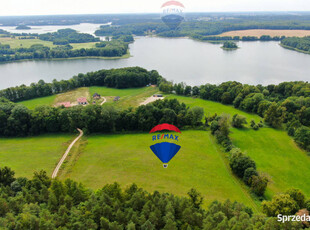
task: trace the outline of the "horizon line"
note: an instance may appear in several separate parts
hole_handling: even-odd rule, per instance
[[[80,13],[74,14],[76,13],[56,14],[36,14],[16,15],[0,15],[0,18],[5,17],[23,17],[42,16],[71,16],[100,15],[138,15],[157,14],[162,14],[159,12],[121,12],[117,13]],[[299,10],[283,11],[284,10],[278,11],[274,11],[276,10],[270,11],[261,10],[258,10],[254,11],[194,11],[186,12],[186,14],[199,14],[199,13],[203,14],[207,14],[232,13],[281,13],[309,13],[310,15],[310,10],[303,11]]]

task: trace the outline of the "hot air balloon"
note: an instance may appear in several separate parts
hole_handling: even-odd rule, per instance
[[[162,10],[162,16],[161,18],[162,20],[170,29],[175,30],[180,24],[184,19],[184,5],[181,3],[177,1],[169,1],[165,3],[164,3],[161,8]]]
[[[157,143],[151,146],[150,147],[150,148],[157,157],[162,161],[164,169],[165,168],[169,167],[168,166],[169,161],[177,154],[181,147],[181,146],[178,145],[174,143],[166,142],[160,142],[162,143]],[[151,133],[164,130],[167,130],[176,132],[181,133],[181,132],[176,126],[168,124],[162,124],[154,127],[150,132]],[[166,135],[162,134],[161,139]]]

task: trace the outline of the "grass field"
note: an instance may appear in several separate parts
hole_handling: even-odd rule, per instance
[[[259,37],[263,35],[270,35],[271,37],[278,36],[294,37],[293,36],[299,37],[310,36],[310,30],[276,30],[258,29],[254,29],[252,30],[245,30],[231,31],[220,34],[219,36],[254,36]]]
[[[50,177],[52,173],[59,160],[73,138],[73,135],[67,134],[56,134],[54,135],[44,135],[35,137],[17,138],[0,138],[0,157],[1,167],[7,166],[13,169],[16,173],[17,177],[21,176],[31,178],[34,171],[38,171],[42,169],[46,171]]]
[[[216,113],[219,115],[223,113],[225,113],[230,114],[231,118],[234,114],[239,114],[245,116],[249,124],[252,119],[258,122],[263,119],[257,115],[253,114],[250,114],[240,110],[236,109],[232,106],[224,105],[220,103],[215,102],[196,98],[188,97],[173,95],[168,95],[167,98],[175,98],[182,102],[191,107],[195,106],[199,106],[203,108],[205,113],[205,115],[214,115],[212,114]]]
[[[137,88],[123,89],[119,89],[103,87],[89,87],[90,95],[93,95],[94,93],[98,93],[102,96],[107,98],[106,106],[107,105],[112,104],[122,108],[133,107],[137,106],[147,98],[151,96],[159,91],[157,87],[149,87]],[[113,100],[115,96],[120,96],[120,100],[118,102],[114,102]]]
[[[49,96],[38,98],[22,101],[17,103],[17,104],[21,104],[25,106],[30,109],[33,109],[38,106],[45,105],[50,105],[50,106],[54,105],[54,100],[55,102],[56,95],[53,95]]]
[[[205,204],[209,204],[213,200],[217,199],[222,201],[228,199],[240,201],[256,209],[256,205],[246,190],[241,185],[239,181],[231,174],[225,158],[224,153],[220,152],[209,132],[203,131],[184,131],[180,137],[179,143],[182,147],[179,153],[171,160],[167,169],[163,168],[162,164],[148,147],[152,145],[151,134],[102,135],[92,135],[87,138],[87,143],[84,150],[79,154],[78,160],[64,171],[61,178],[71,178],[82,182],[87,186],[97,189],[108,183],[118,182],[124,187],[134,182],[138,185],[150,191],[156,190],[175,193],[173,194],[184,195],[192,188],[195,188],[202,193],[205,199]]]
[[[307,177],[310,173],[310,158],[301,150],[297,147],[292,138],[287,135],[285,131],[277,130],[269,128],[263,128],[258,131],[255,131],[251,129],[233,129],[231,136],[233,139],[233,143],[244,151],[246,151],[251,158],[255,161],[258,167],[258,170],[266,173],[271,177],[272,181],[268,186],[267,193],[266,193],[269,198],[276,193],[283,192],[287,189],[292,187],[301,189],[309,198],[310,194],[310,183],[307,182]]]
[[[57,94],[55,100],[54,99],[54,104],[57,105],[57,103],[65,102],[69,102],[72,104],[77,104],[77,99],[80,97],[84,97],[90,100],[89,88],[85,87],[81,87],[74,90],[59,94]]]
[[[41,44],[48,47],[55,47],[58,45],[53,45],[53,42],[49,41],[45,41],[37,39],[20,39],[16,38],[0,37],[0,43],[5,44],[9,44],[11,48],[22,48],[20,47],[28,48],[35,44]],[[88,43],[70,43],[70,45],[74,48],[72,49],[90,48],[94,48],[97,42],[92,42]]]
[[[131,89],[117,89],[113,88],[101,87],[93,86],[95,87],[83,87],[79,88],[63,93],[55,95],[39,98],[18,102],[20,104],[24,104],[28,109],[33,109],[38,106],[43,105],[56,105],[57,103],[69,101],[72,103],[76,103],[78,97],[86,97],[91,103],[92,99],[92,95],[95,93],[99,93],[101,96],[106,97],[107,101],[106,105],[114,105],[118,107],[126,108],[131,106],[133,107],[137,106],[147,98],[158,92],[158,87],[129,88]],[[120,100],[117,102],[113,102],[113,100],[116,96],[120,96]]]

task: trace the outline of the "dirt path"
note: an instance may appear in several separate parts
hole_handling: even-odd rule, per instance
[[[153,102],[157,100],[162,100],[165,98],[163,97],[154,97],[152,96],[148,98],[143,102],[139,104],[142,105],[147,105],[149,103]]]
[[[77,129],[80,133],[78,137],[74,139],[74,140],[69,146],[64,154],[57,165],[52,175],[52,178],[56,178],[57,175],[60,168],[70,151],[73,146],[83,135],[83,131],[78,128]]]
[[[105,97],[101,97],[103,98],[103,100],[100,105],[102,105],[106,102],[106,98]]]

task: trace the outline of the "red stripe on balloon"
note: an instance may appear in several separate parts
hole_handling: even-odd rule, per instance
[[[173,131],[181,133],[181,132],[176,126],[169,124],[166,123],[158,125],[153,128],[152,129],[149,133],[151,133],[159,131],[166,130]]]
[[[181,3],[177,1],[169,1],[165,3],[160,7],[162,8],[168,6],[174,5],[175,6],[179,6],[184,8],[184,5]]]

